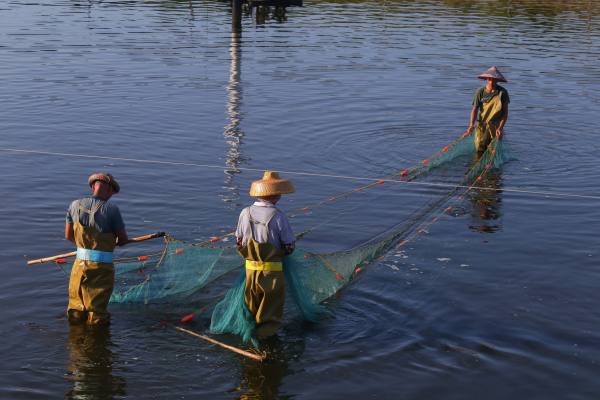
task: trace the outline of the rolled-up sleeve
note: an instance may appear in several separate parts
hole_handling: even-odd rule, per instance
[[[283,213],[279,212],[276,221],[278,229],[280,233],[280,237],[281,243],[285,245],[288,244],[293,244],[295,241],[295,236],[292,229],[288,219]]]
[[[109,219],[112,232],[116,233],[124,229],[125,229],[125,225],[119,209],[116,205],[113,204],[111,208],[110,207]]]
[[[76,201],[73,201],[70,205],[67,211],[66,216],[66,223],[71,224],[75,223],[74,222],[73,219],[73,213],[72,211],[75,205]]]
[[[247,211],[245,208],[241,213],[240,213],[236,230],[235,234],[237,239],[243,239],[244,237],[244,231],[245,231],[244,227],[248,224]]]

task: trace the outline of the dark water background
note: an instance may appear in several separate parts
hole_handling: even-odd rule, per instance
[[[536,399],[595,399],[600,395],[599,272],[599,199],[515,193],[507,189],[599,196],[597,118],[600,111],[600,5],[595,1],[310,1],[278,18],[271,14],[263,21],[245,15],[241,40],[231,39],[229,3],[210,1],[7,1],[0,3],[0,148],[227,166],[228,169],[0,151],[1,337],[0,398],[219,398]],[[518,157],[485,183],[505,192],[479,191],[456,203],[457,213],[445,216],[424,235],[371,266],[333,301],[334,316],[313,327],[290,321],[283,330],[276,360],[260,366],[181,334],[160,321],[180,318],[187,308],[114,307],[110,332],[99,335],[70,330],[65,320],[67,277],[53,263],[29,269],[24,260],[72,250],[61,236],[68,202],[87,193],[85,179],[94,170],[111,170],[124,190],[116,198],[132,236],[163,229],[183,240],[201,240],[233,229],[240,209],[250,202],[246,188],[260,173],[235,168],[262,168],[375,178],[417,163],[453,140],[466,128],[472,94],[481,83],[474,77],[494,63],[507,75],[511,102],[505,140]],[[445,192],[438,188],[385,184],[293,223],[297,231],[327,220],[300,246],[321,251],[347,248],[409,217],[412,210]],[[360,184],[353,180],[292,175],[298,192],[280,203],[288,211]],[[191,326],[202,331],[204,320]]]

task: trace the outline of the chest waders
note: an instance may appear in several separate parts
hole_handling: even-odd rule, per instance
[[[114,233],[104,233],[95,228],[95,213],[106,203],[102,202],[96,204],[92,209],[88,209],[79,204],[73,218],[75,243],[77,247],[77,256],[72,268],[69,285],[69,301],[67,313],[69,320],[73,322],[81,322],[87,319],[87,323],[94,324],[108,323],[110,317],[107,308],[114,286],[114,269],[112,257],[116,242],[116,237]],[[81,213],[88,214],[88,227],[81,224]]]
[[[246,273],[244,299],[249,311],[254,315],[256,326],[256,334],[258,338],[264,338],[274,335],[281,324],[285,295],[285,286],[282,262],[285,252],[270,243],[260,243],[255,240],[254,234],[255,230],[261,230],[261,237],[268,237],[268,225],[277,212],[276,208],[271,208],[265,222],[254,219],[249,208],[249,218],[251,226],[249,231],[250,235],[245,245],[239,249],[240,254],[246,259],[245,269]]]
[[[498,90],[498,94],[493,97],[488,102],[482,103],[481,109],[479,113],[479,118],[476,132],[474,142],[477,151],[481,152],[485,151],[492,140],[495,137],[497,128],[502,114],[501,92]]]

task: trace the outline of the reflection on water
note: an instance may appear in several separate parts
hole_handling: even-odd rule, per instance
[[[64,395],[66,399],[107,399],[126,395],[126,381],[121,377],[113,375],[113,365],[116,361],[116,357],[111,352],[110,327],[91,327],[83,325],[71,325],[67,344],[69,357],[68,374],[74,386]]]
[[[546,0],[542,1],[536,0],[502,0],[496,1],[474,0],[444,0],[443,3],[450,7],[460,8],[464,10],[476,9],[480,12],[490,15],[507,16],[523,14],[533,16],[538,15],[548,17],[553,17],[565,12],[574,12],[583,13],[586,17],[600,11],[600,7],[597,1],[589,0],[573,0],[569,1],[559,0]]]
[[[477,188],[469,191],[467,195],[471,205],[471,210],[472,222],[468,228],[474,231],[484,233],[492,233],[496,232],[502,228],[500,221],[501,213],[502,174],[501,170],[493,170],[481,176],[481,180],[477,184]]]
[[[449,8],[459,9],[464,12],[470,12],[492,16],[501,16],[508,17],[520,15],[547,17],[556,17],[564,13],[571,12],[576,13],[580,17],[587,19],[600,14],[600,2],[593,0],[572,0],[568,1],[560,0],[499,0],[495,1],[483,0],[443,0],[442,3]],[[318,3],[363,4],[381,4],[385,6],[400,5],[419,5],[422,1],[410,0],[404,0],[394,1],[393,3],[380,0],[376,1],[350,0],[314,0],[310,3]]]
[[[293,349],[288,344],[286,345],[276,336],[269,339],[264,348],[267,352],[268,356],[267,360],[261,363],[252,360],[246,359],[241,360],[241,380],[239,389],[242,393],[238,398],[244,400],[254,399],[259,400],[277,399],[281,397],[279,393],[279,388],[284,377],[289,374],[288,367],[288,363],[294,356],[298,356],[302,349]],[[292,344],[298,344],[302,347],[302,344],[293,342]]]
[[[240,383],[235,372],[242,371],[241,391],[233,396],[281,398],[284,390],[289,397],[324,398],[430,398],[594,398],[598,371],[597,250],[592,221],[598,221],[597,205],[493,190],[514,187],[544,190],[561,186],[565,191],[599,193],[593,160],[599,145],[593,136],[598,105],[600,1],[469,0],[416,1],[412,0],[311,0],[302,8],[288,8],[289,22],[277,24],[278,15],[265,17],[258,27],[254,15],[243,18],[244,40],[230,34],[230,4],[217,0],[2,2],[0,28],[4,102],[0,112],[4,147],[98,154],[135,159],[191,160],[228,166],[215,170],[53,157],[1,156],[2,180],[5,263],[2,292],[20,314],[49,323],[40,309],[51,311],[52,305],[39,305],[39,285],[31,286],[32,271],[22,268],[22,254],[53,255],[64,246],[52,220],[60,219],[65,200],[81,178],[77,172],[108,168],[124,179],[126,190],[116,201],[129,211],[133,230],[193,231],[203,217],[202,235],[231,222],[232,210],[212,211],[215,196],[222,195],[228,207],[237,207],[241,167],[273,167],[357,176],[379,176],[428,156],[465,128],[467,108],[475,87],[472,75],[494,63],[507,66],[513,102],[507,137],[522,159],[487,177],[454,213],[394,261],[393,268],[374,266],[342,294],[341,304],[361,303],[360,310],[323,322],[318,333],[302,331],[294,336],[306,342],[308,355],[261,365],[236,359],[220,351],[181,352],[181,345],[145,326],[116,350],[108,336],[73,332],[57,338],[58,357],[46,359],[39,355],[45,344],[31,341],[24,352],[17,351],[23,338],[5,306],[6,371],[31,365],[30,371],[0,376],[0,398],[15,398],[27,388],[48,387],[48,398],[61,397],[67,389],[50,385],[58,380],[47,369],[65,370],[65,358],[69,357],[70,386],[67,398],[130,396],[134,398],[224,398],[224,391]],[[378,233],[437,192],[406,186],[385,185],[323,212],[326,226],[310,246],[347,246],[354,231]],[[441,337],[504,349],[502,353],[483,354],[475,367],[446,364],[447,352],[438,346],[405,348],[406,338]],[[352,188],[353,182],[313,177],[299,179],[298,203],[303,204]],[[39,269],[49,304],[62,304],[64,277]],[[170,393],[160,397],[150,383],[159,365],[169,376],[160,387]],[[125,361],[139,356],[135,343],[151,348],[144,364],[132,369]],[[481,232],[494,232],[494,244],[473,252],[468,244],[480,241]],[[190,182],[206,182],[196,201],[190,201]],[[139,198],[151,182],[160,182],[164,190]],[[429,255],[443,256],[443,268],[429,268]],[[155,350],[154,343],[167,344],[167,351]],[[373,315],[366,324],[356,314]],[[370,335],[370,327],[390,335]],[[358,287],[379,295],[365,297]],[[55,191],[58,178],[66,189]],[[484,396],[463,392],[480,389]],[[130,319],[121,309],[119,320]]]
[[[242,89],[240,80],[241,76],[241,33],[236,32],[232,32],[229,51],[230,57],[229,80],[227,86],[227,105],[228,123],[225,127],[224,131],[224,135],[228,148],[225,162],[228,169],[225,170],[225,179],[224,186],[229,192],[222,196],[223,200],[234,205],[240,196],[239,191],[239,187],[235,181],[235,176],[240,173],[239,167],[240,163],[244,161],[241,149],[244,133],[240,128],[242,96]]]
[[[272,7],[260,5],[254,8],[255,20],[257,25],[263,25],[268,21],[272,19],[278,22],[283,22],[287,21],[287,15],[285,6],[278,6]]]

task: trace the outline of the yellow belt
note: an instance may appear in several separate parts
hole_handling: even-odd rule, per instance
[[[281,262],[256,261],[250,260],[246,260],[246,268],[251,270],[266,271],[282,271],[283,263]]]

